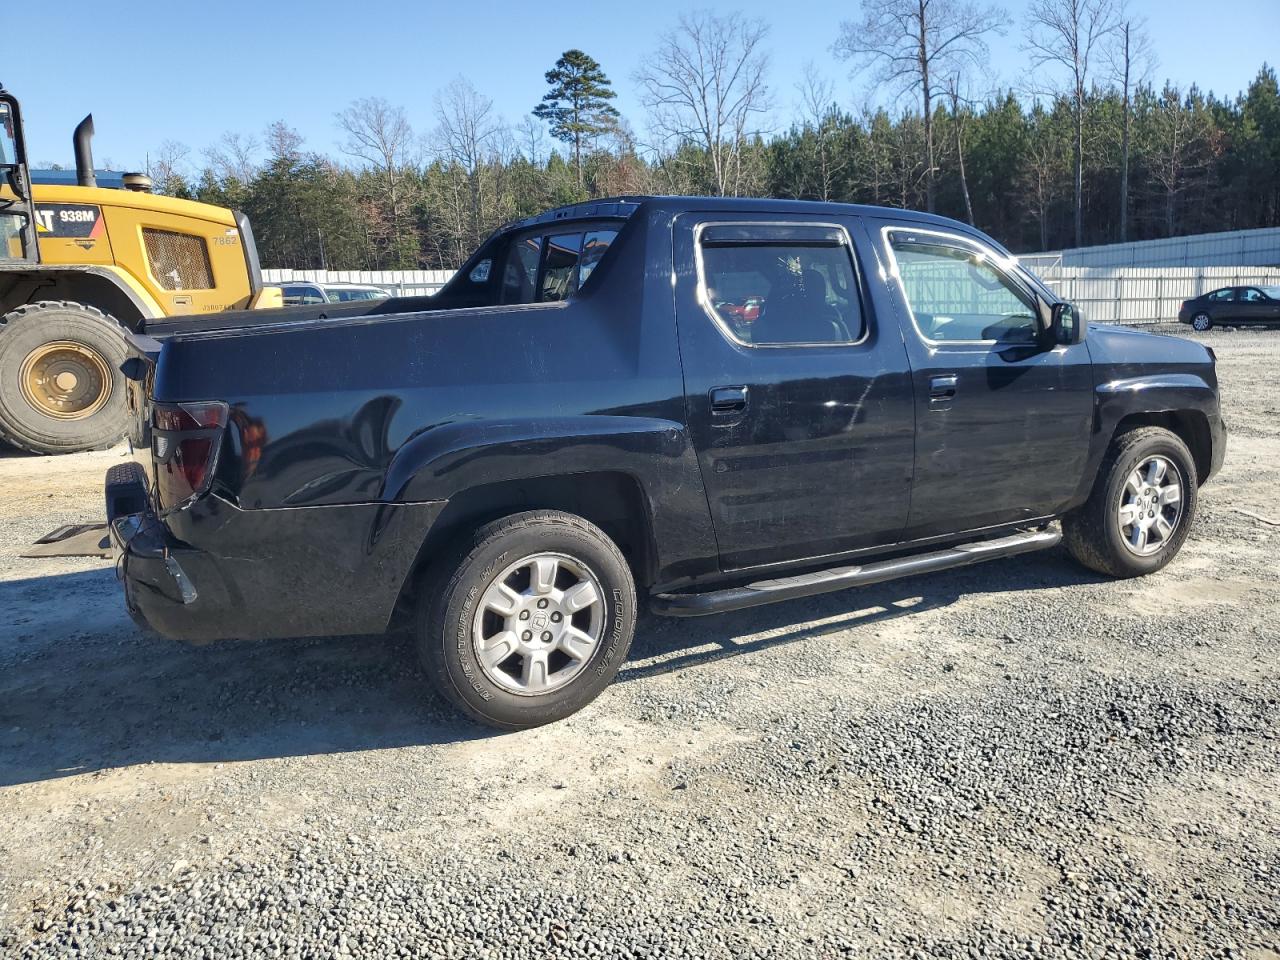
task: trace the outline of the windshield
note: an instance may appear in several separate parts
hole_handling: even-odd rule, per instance
[[[1263,286],[1259,288],[1269,299],[1280,300],[1280,286]]]

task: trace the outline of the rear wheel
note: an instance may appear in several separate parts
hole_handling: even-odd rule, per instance
[[[630,648],[636,616],[635,586],[625,558],[604,532],[580,517],[556,511],[530,511],[489,523],[461,542],[437,564],[426,591],[417,622],[417,645],[423,665],[441,693],[475,720],[503,729],[522,729],[562,719],[585,706],[611,682]]]
[[[1201,332],[1207,331],[1213,326],[1213,322],[1210,316],[1206,312],[1201,312],[1194,315],[1192,319],[1192,325],[1195,330]]]
[[[1115,577],[1133,577],[1155,572],[1173,560],[1186,538],[1197,507],[1196,473],[1193,458],[1181,439],[1166,429],[1145,426],[1119,434],[1105,458],[1089,500],[1063,519],[1064,542],[1074,558],[1088,568]]]
[[[126,342],[117,321],[97,309],[72,302],[44,301],[18,307],[0,318],[0,439],[39,454],[65,453],[110,446],[126,432],[127,418],[124,378],[120,368],[127,355]]]

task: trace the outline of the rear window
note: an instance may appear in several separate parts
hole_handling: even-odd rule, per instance
[[[507,256],[503,277],[502,303],[512,304],[542,302],[557,302],[569,299],[585,285],[617,235],[617,231],[610,229],[590,229],[581,231],[525,236],[513,241]]]

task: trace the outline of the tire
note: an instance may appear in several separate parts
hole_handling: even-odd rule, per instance
[[[43,301],[21,306],[0,317],[0,439],[37,454],[56,454],[103,448],[120,440],[127,430],[126,385],[120,367],[128,355],[122,329],[112,317],[95,308],[73,302]],[[53,384],[53,376],[65,377],[66,388]]]
[[[1063,518],[1064,542],[1072,556],[1086,568],[1117,578],[1130,578],[1157,572],[1174,558],[1188,535],[1197,508],[1198,494],[1194,461],[1184,442],[1170,431],[1155,427],[1140,427],[1116,436],[1102,464],[1089,500]],[[1171,470],[1176,470],[1180,497],[1177,515],[1168,534],[1160,532],[1158,519],[1142,521],[1153,523],[1146,538],[1132,534],[1134,525],[1125,526],[1122,521],[1122,505],[1128,503],[1129,516],[1171,518],[1171,506],[1158,494],[1146,497],[1147,508],[1135,509],[1143,500],[1130,484],[1130,475],[1143,466],[1143,489],[1153,489],[1145,484],[1153,459],[1165,463],[1165,478]],[[1163,479],[1156,491],[1166,490],[1169,481]],[[1135,539],[1142,540],[1141,551],[1131,545]]]
[[[1205,332],[1211,329],[1213,325],[1213,320],[1206,312],[1199,312],[1192,317],[1191,324],[1194,329],[1199,332]]]
[[[456,543],[430,573],[417,618],[415,641],[422,664],[440,693],[475,721],[504,730],[524,729],[563,719],[591,702],[612,681],[630,649],[637,613],[635,585],[628,564],[619,549],[600,529],[580,517],[557,511],[530,511],[493,521]],[[549,589],[535,582],[536,570],[550,571],[553,559],[557,568]],[[575,612],[571,594],[583,599],[594,592],[598,598]],[[586,648],[569,627],[597,639]],[[500,581],[521,598],[501,597]],[[509,608],[504,614],[492,609],[490,597]],[[490,663],[482,662],[480,649],[493,651]]]

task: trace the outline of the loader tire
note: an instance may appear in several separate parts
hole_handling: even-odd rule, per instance
[[[17,307],[0,317],[0,440],[37,454],[57,454],[111,447],[124,436],[127,427],[126,384],[120,368],[128,354],[123,328],[111,316],[96,308],[69,301],[41,301]]]

